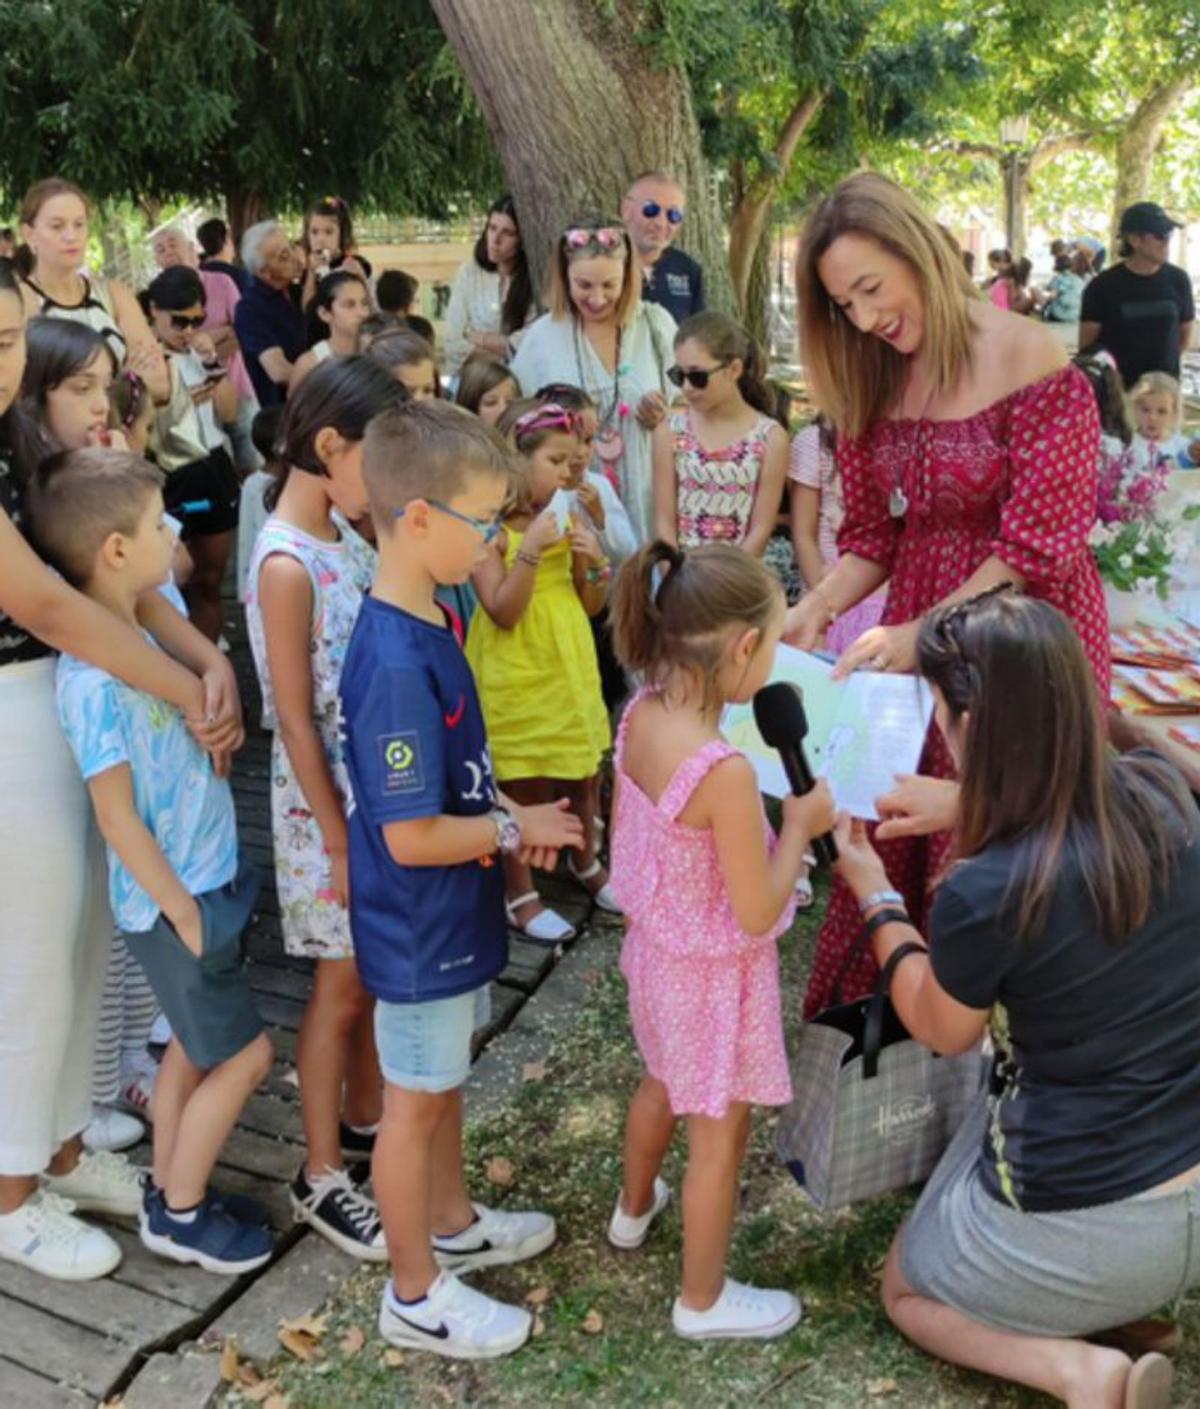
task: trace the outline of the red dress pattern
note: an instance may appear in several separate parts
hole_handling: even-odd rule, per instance
[[[1108,622],[1101,582],[1087,541],[1096,516],[1100,424],[1094,394],[1080,370],[1069,366],[1011,394],[963,421],[882,420],[856,439],[837,441],[845,508],[837,547],[885,566],[890,574],[882,625],[910,622],[961,586],[989,557],[997,556],[1025,577],[1027,592],[1058,607],[1078,630],[1103,698],[1107,698],[1110,669]],[[850,889],[837,879],[818,942],[803,1011],[809,1017],[831,1004],[837,975],[862,924]],[[877,843],[889,878],[903,894],[917,927],[923,928],[932,889],[949,853],[950,835]],[[841,983],[841,998],[848,1002],[872,990],[878,971],[869,953],[850,965]],[[919,771],[939,777],[954,777],[954,767],[936,725],[927,739]],[[902,520],[890,516],[887,501],[898,483],[909,505]]]

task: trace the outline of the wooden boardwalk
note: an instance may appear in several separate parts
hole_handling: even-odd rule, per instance
[[[233,1280],[162,1260],[143,1249],[133,1224],[111,1221],[105,1225],[124,1250],[122,1265],[103,1282],[55,1283],[0,1261],[0,1409],[55,1409],[93,1405],[124,1388],[153,1353],[195,1338],[268,1269]],[[276,1261],[300,1236],[316,1236],[293,1225],[286,1187],[304,1156],[294,1064],[296,1036],[311,982],[311,961],[290,958],[283,953],[273,878],[269,805],[270,735],[258,727],[259,699],[239,608],[228,605],[228,630],[246,711],[248,740],[236,763],[233,780],[242,853],[263,870],[263,893],[247,939],[253,989],[276,1048],[276,1061],[268,1080],[250,1102],[223,1152],[213,1183],[218,1190],[250,1194],[266,1206],[277,1235]],[[554,951],[514,940],[508,967],[493,986],[491,1023],[476,1039],[477,1054],[512,1018],[554,965]],[[578,890],[550,877],[546,889],[559,909],[579,923],[587,908]],[[148,1144],[129,1152],[136,1162],[149,1163]],[[356,1264],[345,1257],[347,1275]]]

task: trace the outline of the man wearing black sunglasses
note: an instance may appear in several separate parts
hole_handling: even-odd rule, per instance
[[[621,214],[641,263],[643,279],[643,297],[664,307],[679,322],[704,309],[703,270],[696,261],[672,245],[684,219],[685,199],[682,189],[672,177],[662,172],[643,172],[630,186],[621,204]]]

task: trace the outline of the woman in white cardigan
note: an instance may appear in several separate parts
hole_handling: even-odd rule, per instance
[[[665,372],[671,360],[676,324],[664,308],[642,300],[640,267],[634,257],[628,234],[618,219],[601,218],[576,220],[558,239],[552,259],[548,297],[549,312],[534,323],[523,338],[511,365],[522,389],[531,394],[547,383],[562,382],[581,387],[598,406],[599,428],[593,445],[596,467],[614,478],[640,544],[653,537],[653,510],[651,433],[666,413],[670,395]]]
[[[493,203],[471,256],[456,272],[446,317],[445,368],[447,375],[456,376],[467,357],[480,350],[507,362],[514,342],[536,313],[529,270],[512,199],[506,194]]]

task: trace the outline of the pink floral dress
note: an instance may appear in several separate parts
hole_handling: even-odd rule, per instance
[[[710,542],[724,542],[740,545],[746,537],[755,503],[770,430],[777,423],[762,414],[747,434],[728,447],[715,451],[706,450],[696,435],[688,409],[672,411],[668,422],[673,435],[676,476],[678,545],[685,550]]]
[[[613,821],[612,884],[628,922],[620,963],[628,985],[632,1029],[648,1073],[665,1084],[673,1113],[722,1118],[731,1102],[783,1106],[792,1096],[784,1039],[776,938],[788,928],[795,906],[790,904],[769,932],[751,937],[738,926],[723,880],[712,833],[682,824],[678,816],[712,767],[739,752],[723,740],[712,740],[683,761],[655,803],[624,770],[627,724],[647,691],[639,691],[622,718],[616,744],[617,803]],[[770,845],[774,838],[764,816],[763,825]]]

